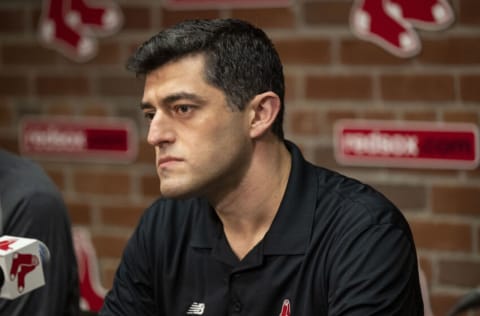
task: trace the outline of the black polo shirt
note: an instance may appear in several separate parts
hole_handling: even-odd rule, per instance
[[[326,169],[314,166],[305,161],[297,147],[287,142],[292,158],[292,168],[286,192],[272,225],[263,240],[240,262],[230,248],[223,232],[222,225],[215,212],[204,199],[179,200],[159,199],[147,210],[127,245],[115,278],[113,287],[107,296],[101,315],[162,315],[166,316],[195,315],[215,316],[226,315],[267,316],[378,315],[424,315],[419,283],[415,247],[409,227],[399,210],[384,197],[369,186]]]

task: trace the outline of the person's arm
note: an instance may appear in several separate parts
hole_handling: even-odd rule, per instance
[[[376,225],[357,231],[353,231],[342,237],[331,257],[331,268],[329,278],[329,316],[369,316],[373,315],[406,316],[418,316],[423,315],[423,309],[416,255],[414,246],[405,232],[390,225]]]
[[[15,203],[12,213],[7,222],[4,222],[4,234],[19,236],[41,240],[50,250],[50,261],[44,264],[45,285],[42,287],[11,301],[5,300],[0,300],[0,314],[12,316],[30,315],[41,316],[50,316],[55,315],[74,316],[79,314],[78,297],[78,276],[76,260],[74,253],[69,219],[66,208],[60,195],[46,190],[26,194]]]
[[[104,304],[98,316],[126,316],[137,315],[148,316],[153,315],[158,316],[157,303],[154,299],[154,291],[153,287],[154,279],[154,273],[151,268],[153,258],[146,253],[146,248],[142,232],[141,223],[128,242],[123,254],[122,259],[115,276],[113,286],[105,298]]]

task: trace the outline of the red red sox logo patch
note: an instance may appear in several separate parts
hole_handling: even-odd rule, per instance
[[[283,302],[281,312],[279,315],[280,316],[291,316],[290,300],[286,299]]]
[[[372,42],[382,47],[391,53],[399,57],[411,57],[417,54],[421,48],[421,43],[415,28],[426,30],[438,30],[446,28],[453,22],[454,18],[452,9],[446,0],[356,0],[351,12],[350,22],[352,30],[356,36],[364,40]]]

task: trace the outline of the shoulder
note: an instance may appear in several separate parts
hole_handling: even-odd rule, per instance
[[[315,165],[305,160],[296,146],[291,143],[286,143],[292,155],[292,169],[286,195],[287,205],[306,214],[313,208],[313,218],[314,230],[319,234],[327,233],[328,236],[345,236],[347,233],[354,236],[362,231],[381,225],[388,227],[397,228],[403,231],[410,237],[409,227],[404,217],[400,211],[393,203],[377,190],[367,184],[335,171]]]
[[[2,152],[1,159],[2,165],[0,168],[0,200],[2,211],[3,221],[6,231],[12,226],[18,226],[18,223],[40,223],[59,219],[67,216],[67,211],[61,194],[55,185],[39,165],[29,160]]]
[[[336,172],[320,167],[315,167],[315,171],[318,183],[317,202],[317,216],[325,220],[334,221],[335,225],[338,229],[342,229],[351,231],[356,230],[363,230],[381,225],[384,226],[399,229],[409,235],[411,234],[406,220],[401,212],[392,202],[376,189],[369,185],[357,180]]]

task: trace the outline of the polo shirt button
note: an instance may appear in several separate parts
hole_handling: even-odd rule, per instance
[[[238,301],[236,301],[233,306],[233,308],[234,312],[238,312],[237,313],[241,311],[242,309],[242,304]]]

